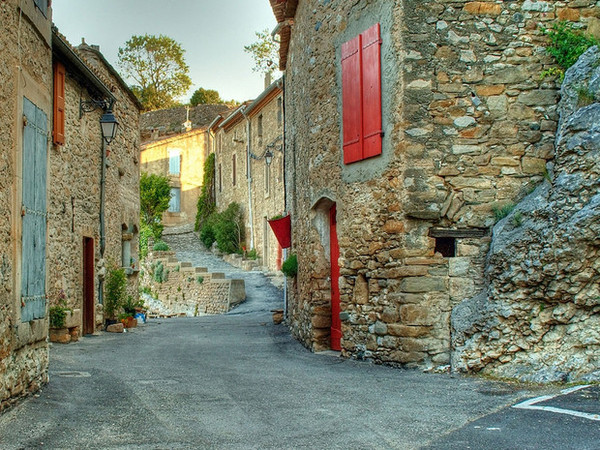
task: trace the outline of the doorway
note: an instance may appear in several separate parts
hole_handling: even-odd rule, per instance
[[[339,247],[337,233],[337,223],[336,204],[334,203],[331,208],[329,213],[330,225],[330,244],[331,278],[331,323],[330,346],[332,350],[341,351],[341,340],[342,334],[341,330],[340,309],[340,303],[339,280],[340,272],[338,258],[339,260]]]
[[[95,261],[94,254],[94,238],[84,237],[83,240],[83,331],[83,335],[92,334],[95,330],[94,306],[95,302],[94,295],[94,265]]]

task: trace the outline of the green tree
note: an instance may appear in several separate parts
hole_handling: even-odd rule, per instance
[[[206,160],[204,165],[203,182],[200,195],[197,204],[197,212],[195,224],[195,230],[198,232],[208,218],[216,209],[215,196],[215,188],[214,184],[215,178],[215,154],[211,153]]]
[[[244,46],[244,51],[251,55],[255,64],[253,71],[265,74],[271,74],[278,69],[279,51],[279,44],[273,40],[267,28],[261,32],[254,32],[258,39],[258,40],[250,45]]]
[[[209,89],[199,88],[193,94],[190,100],[190,104],[193,106],[196,106],[200,104],[221,104],[225,103],[220,97],[218,91]]]
[[[162,222],[162,214],[168,209],[171,196],[171,191],[168,177],[152,174],[142,173],[140,179],[140,199],[141,217],[142,223],[150,227],[155,238],[156,239],[160,238],[163,229]]]
[[[131,88],[142,104],[145,110],[153,110],[171,107],[176,104],[176,97],[183,95],[191,85],[191,80],[188,75],[189,70],[184,58],[185,51],[179,43],[164,35],[155,36],[146,34],[142,36],[132,36],[118,52],[118,63],[126,76],[135,82]]]

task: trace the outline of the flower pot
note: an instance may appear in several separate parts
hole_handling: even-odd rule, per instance
[[[291,245],[291,219],[290,215],[285,216],[285,217],[273,220],[269,220],[268,222],[282,248],[289,248]]]

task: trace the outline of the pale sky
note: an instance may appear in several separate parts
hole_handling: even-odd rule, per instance
[[[100,50],[111,64],[118,70],[117,51],[132,35],[163,34],[179,42],[186,51],[185,58],[190,70],[189,74],[193,84],[187,96],[179,100],[187,103],[194,90],[200,87],[218,90],[222,99],[242,101],[255,98],[262,92],[264,85],[262,75],[252,71],[253,63],[250,55],[243,51],[243,47],[257,40],[254,32],[268,28],[270,32],[275,27],[276,22],[268,0],[54,0],[52,4],[53,12],[53,22],[72,45],[78,46],[83,36],[87,43],[100,45]]]

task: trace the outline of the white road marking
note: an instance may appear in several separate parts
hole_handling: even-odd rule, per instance
[[[583,385],[562,390],[560,393],[553,395],[542,396],[527,400],[512,406],[512,407],[517,409],[538,410],[553,412],[560,414],[564,414],[587,419],[596,421],[600,421],[600,414],[587,413],[574,410],[558,408],[549,406],[536,406],[538,403],[547,401],[559,396],[566,395],[591,386],[592,385]]]

